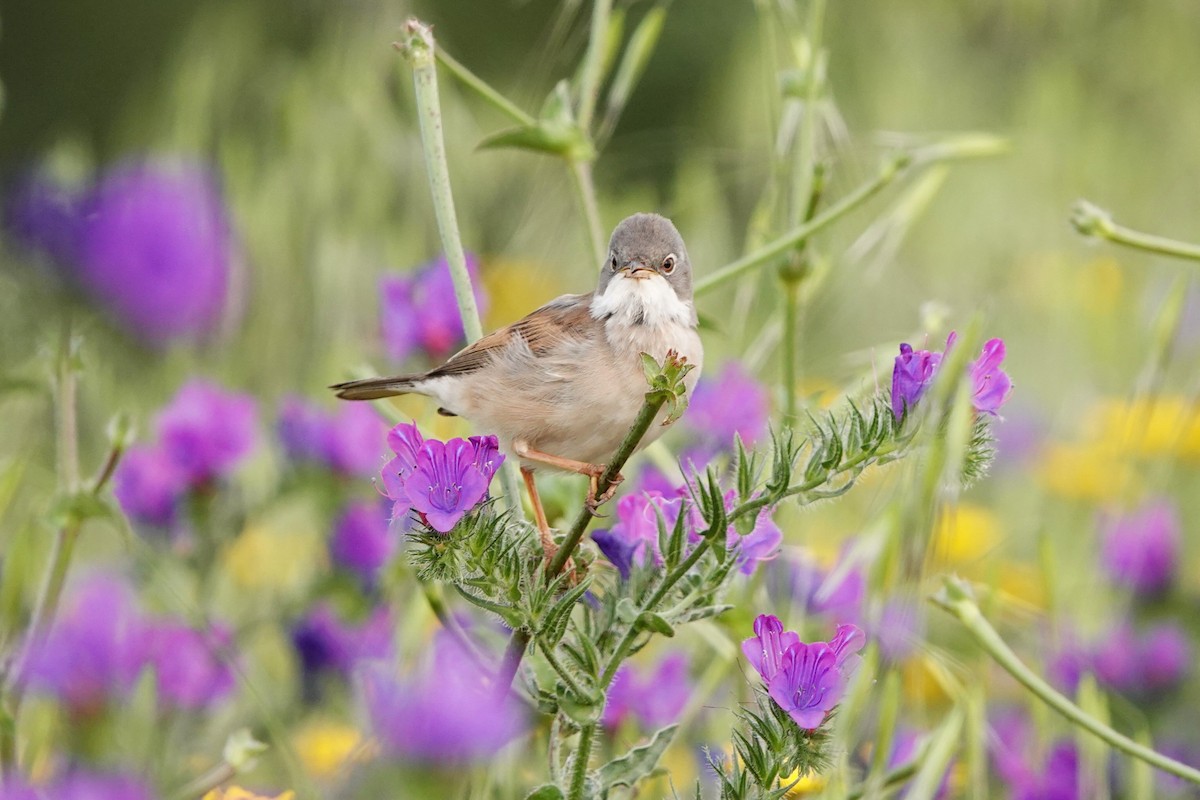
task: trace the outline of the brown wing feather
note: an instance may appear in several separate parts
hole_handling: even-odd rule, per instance
[[[488,365],[497,351],[507,346],[515,335],[521,337],[535,355],[541,355],[562,340],[581,336],[590,319],[590,308],[592,293],[582,295],[569,295],[558,298],[514,323],[490,333],[453,356],[442,365],[431,370],[425,377],[436,377],[467,374]]]

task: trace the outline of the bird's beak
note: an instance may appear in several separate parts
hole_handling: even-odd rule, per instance
[[[626,262],[620,271],[626,273],[629,277],[637,279],[647,279],[655,274],[653,268],[637,259]]]

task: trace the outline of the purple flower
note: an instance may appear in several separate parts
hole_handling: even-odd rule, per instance
[[[1012,390],[1011,378],[999,367],[1007,352],[1002,339],[992,338],[984,344],[980,357],[971,364],[968,371],[972,384],[972,392],[973,404],[976,410],[995,416],[1002,405],[1008,400]],[[947,350],[951,347],[948,340]]]
[[[352,571],[369,584],[373,582],[378,572],[392,557],[398,544],[396,536],[390,531],[387,518],[377,503],[354,502],[347,506],[335,523],[330,549],[333,560],[338,564]]]
[[[989,749],[997,774],[1010,787],[1010,797],[1014,800],[1077,800],[1091,795],[1079,785],[1078,755],[1073,743],[1067,740],[1054,741],[1044,753],[1038,752],[1035,746],[1040,737],[1034,735],[1028,722],[1021,715],[1005,714],[994,721],[989,739]]]
[[[114,493],[123,510],[132,520],[148,525],[165,528],[170,527],[175,521],[180,501],[187,491],[187,477],[160,447],[153,445],[134,445],[124,453],[114,477]]]
[[[833,641],[808,644],[799,640],[798,634],[784,631],[779,620],[772,615],[759,615],[754,624],[756,636],[743,641],[743,652],[762,677],[771,697],[801,728],[811,730],[819,727],[827,715],[841,699],[850,678],[860,662],[857,652],[865,645],[865,635],[855,625],[839,625]]]
[[[150,624],[145,634],[146,659],[155,674],[158,695],[161,702],[168,706],[181,709],[200,710],[228,696],[234,687],[234,679],[224,651],[228,650],[231,644],[228,632],[219,628],[208,634],[202,633],[176,621],[167,619]]]
[[[624,665],[617,671],[608,694],[603,716],[603,724],[611,729],[619,727],[622,722],[631,716],[636,718],[647,728],[660,728],[675,721],[685,706],[691,690],[688,680],[687,659],[682,653],[675,653],[663,659],[654,670],[641,675],[629,664]]]
[[[925,624],[923,606],[910,599],[899,599],[887,602],[882,609],[877,622],[870,626],[872,637],[878,643],[881,654],[892,662],[902,661],[912,655],[924,638]]]
[[[749,446],[758,441],[765,434],[770,407],[769,395],[765,387],[753,378],[738,361],[727,362],[715,378],[701,378],[690,401],[685,419],[689,427],[697,431],[703,440],[721,448],[729,448],[736,434]]]
[[[1162,622],[1139,633],[1126,623],[1116,625],[1091,649],[1083,649],[1083,660],[1101,683],[1114,690],[1140,696],[1162,692],[1175,688],[1185,679],[1190,671],[1193,657],[1193,644],[1184,629],[1174,623]]]
[[[682,498],[669,498],[657,492],[641,492],[624,496],[618,501],[616,514],[617,522],[611,529],[594,531],[591,536],[601,551],[617,568],[623,578],[628,578],[630,570],[635,563],[643,565],[651,561],[656,564],[662,564],[662,559],[658,544],[658,529],[660,518],[668,530],[674,527],[683,504]]]
[[[898,768],[906,764],[917,756],[924,737],[920,734],[908,728],[900,727],[894,732],[892,744],[886,763],[887,770]],[[947,766],[934,797],[938,800],[951,796],[949,782],[953,768],[952,764]],[[901,799],[907,796],[907,789],[902,789],[896,796]]]
[[[627,578],[633,563],[644,564],[651,560],[657,565],[663,563],[658,543],[659,521],[669,530],[675,526],[689,491],[687,485],[675,488],[669,495],[654,490],[637,492],[623,497],[617,504],[617,522],[611,529],[594,531],[592,536],[600,550],[617,568],[623,578]],[[773,521],[771,509],[763,509],[759,513],[751,530],[744,535],[731,524],[726,531],[726,547],[733,554],[742,573],[750,575],[760,562],[771,560],[777,555],[783,533]],[[699,541],[706,526],[698,508],[688,504],[685,520],[688,541],[693,545]],[[731,511],[737,504],[736,492],[728,492],[724,498],[727,511]]]
[[[778,672],[781,665],[783,653],[791,646],[801,642],[796,632],[784,631],[781,621],[776,616],[763,614],[757,617],[753,625],[755,636],[744,640],[742,646],[743,653],[765,682],[769,684]]]
[[[386,749],[397,757],[410,760],[456,763],[490,756],[520,733],[525,728],[525,720],[510,696],[497,694],[488,676],[473,663],[449,637],[439,636],[433,641],[431,662],[412,674],[400,678],[383,665],[365,672],[361,690],[375,732]]]
[[[1167,500],[1158,500],[1121,517],[1108,520],[1103,536],[1101,552],[1101,562],[1105,570],[1114,581],[1140,594],[1151,596],[1165,592],[1174,582],[1181,544],[1181,527],[1175,508]]]
[[[397,361],[404,361],[414,350],[421,349],[434,358],[443,358],[465,339],[448,264],[443,257],[411,273],[386,276],[380,280],[381,300],[381,320],[384,343],[389,356]],[[467,264],[477,304],[481,313],[486,309],[487,299],[480,285],[477,259],[468,253]]]
[[[320,603],[292,629],[292,640],[306,677],[313,678],[326,670],[348,678],[360,661],[391,658],[393,651],[393,622],[387,607],[380,607],[358,626],[351,626],[342,621],[327,604]]]
[[[1141,638],[1142,682],[1145,689],[1152,692],[1171,689],[1182,684],[1190,672],[1194,657],[1192,641],[1183,628],[1173,623],[1165,622],[1151,627]]]
[[[56,623],[46,638],[33,650],[23,678],[32,689],[54,695],[76,714],[86,715],[101,710],[107,703],[121,700],[130,691],[145,661],[144,623],[130,588],[121,581],[107,575],[92,575],[78,581],[67,595]]]
[[[81,198],[78,193],[41,174],[31,172],[19,180],[10,191],[5,201],[3,211],[5,227],[13,240],[30,250],[45,255],[65,267],[77,258],[79,234],[82,225]]]
[[[129,162],[108,172],[88,199],[86,216],[79,233],[78,272],[80,282],[130,330],[148,343],[161,344],[180,338],[196,338],[212,332],[220,322],[229,289],[231,265],[239,256],[217,184],[209,170],[197,164],[182,164],[172,167]]]
[[[892,381],[891,402],[894,415],[898,420],[904,416],[906,409],[912,409],[930,386],[937,368],[942,358],[942,354],[924,350],[914,351],[909,344],[903,342],[900,346],[900,355],[895,358]]]
[[[415,423],[399,424],[388,433],[387,443],[396,455],[382,467],[381,476],[385,495],[393,501],[393,518],[402,518],[412,509],[412,504],[408,497],[405,487],[407,480],[417,468],[417,455],[422,448],[425,441]]]
[[[912,409],[929,388],[943,359],[943,354],[925,350],[915,351],[906,343],[902,343],[894,364],[891,397],[891,406],[896,419],[901,419],[907,411]],[[1006,353],[1004,342],[997,337],[986,342],[979,358],[968,366],[968,375],[972,383],[972,402],[977,411],[995,415],[1012,393],[1011,378],[999,367]],[[944,352],[949,353],[957,338],[956,332],[950,332]]]
[[[168,406],[161,411],[157,420],[157,431],[162,448],[194,487],[226,474],[241,462],[255,448],[257,417],[255,402],[251,397],[225,391],[213,384],[200,380],[192,380],[182,387]]]
[[[130,776],[108,773],[90,772],[78,769],[72,770],[35,789],[17,779],[5,780],[0,786],[0,800],[44,800],[49,797],[58,800],[150,800],[156,796],[141,780]]]
[[[829,571],[821,568],[814,557],[805,550],[793,550],[769,566],[767,589],[777,603],[799,603],[807,613],[818,614],[840,618],[860,619],[865,591],[865,578],[861,566],[844,561]]]
[[[292,397],[285,400],[280,409],[277,427],[287,457],[294,461],[321,464],[340,474],[351,476],[369,476],[379,468],[382,441],[385,425],[367,404],[341,404],[336,412],[327,412],[298,398]]]
[[[453,439],[445,443],[435,440],[427,440],[418,453],[416,467],[405,481],[404,492],[413,508],[419,512],[433,529],[443,533],[449,532],[461,518],[484,498],[488,488],[488,481],[475,463],[476,449],[470,442],[462,439]]]

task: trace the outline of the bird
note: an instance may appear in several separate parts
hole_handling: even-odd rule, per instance
[[[443,415],[464,417],[484,433],[495,433],[503,450],[518,459],[547,561],[558,550],[534,482],[534,471],[544,468],[581,474],[589,478],[588,508],[592,509],[611,498],[621,478],[617,478],[603,495],[598,493],[598,480],[640,411],[647,389],[642,353],[661,361],[672,350],[694,368],[683,378],[689,395],[694,388],[704,360],[693,293],[693,269],[682,237],[670,219],[653,213],[637,213],[622,220],[613,231],[594,291],[560,296],[514,323],[486,335],[425,373],[348,381],[330,386],[342,400],[374,400],[408,393],[433,397]],[[645,447],[665,432],[662,424],[652,424],[638,447]]]

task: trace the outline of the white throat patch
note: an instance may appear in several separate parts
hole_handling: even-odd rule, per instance
[[[691,326],[693,312],[690,304],[683,302],[663,276],[655,274],[647,278],[632,278],[623,273],[613,277],[607,286],[604,294],[594,296],[590,308],[593,319],[608,319],[626,326],[643,325],[653,328],[662,328],[672,325]]]

